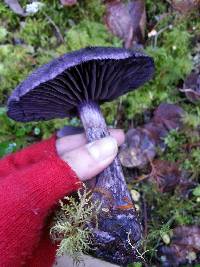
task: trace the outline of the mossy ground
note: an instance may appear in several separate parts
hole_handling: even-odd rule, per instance
[[[12,90],[30,72],[38,66],[63,53],[83,47],[92,45],[113,46],[122,46],[122,41],[112,35],[107,30],[103,22],[104,7],[101,0],[84,0],[74,7],[62,7],[58,0],[43,0],[45,7],[34,15],[23,18],[15,14],[1,2],[0,7],[0,139],[0,153],[1,157],[37,140],[47,137],[66,124],[79,125],[79,119],[54,120],[49,122],[23,124],[12,121],[6,115],[6,101]],[[180,145],[193,140],[198,143],[200,138],[192,134],[200,127],[200,105],[188,103],[178,89],[194,66],[194,57],[197,37],[200,30],[200,23],[196,14],[191,14],[187,16],[181,16],[170,12],[168,1],[157,0],[159,1],[147,0],[147,20],[155,24],[155,16],[168,12],[166,17],[158,22],[157,31],[166,28],[158,37],[157,41],[149,38],[146,43],[146,51],[155,58],[156,72],[154,79],[139,90],[131,93],[114,102],[104,105],[103,108],[108,124],[121,127],[127,130],[132,125],[137,126],[147,120],[154,108],[162,102],[176,103],[183,107],[186,113],[185,120],[185,130],[181,133],[171,133],[167,140],[169,148],[162,157],[167,160],[176,161],[181,159],[182,168],[190,172],[194,181],[199,182],[200,148],[193,148],[190,156],[179,150]],[[168,234],[174,226],[189,224],[200,224],[200,213],[196,195],[185,199],[177,193],[158,193],[152,185],[146,182],[134,184],[129,177],[130,188],[137,188],[148,207],[148,232],[144,245],[146,252],[144,256],[148,266],[154,266],[158,260],[156,253],[157,247],[163,244],[163,234]],[[24,0],[20,1],[23,7],[29,2]],[[140,262],[131,266],[140,266]],[[55,25],[59,28],[59,34],[56,29]]]

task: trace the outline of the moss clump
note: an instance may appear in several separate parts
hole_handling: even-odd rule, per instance
[[[24,46],[18,45],[14,46],[10,44],[4,44],[0,45],[0,82],[1,86],[0,95],[0,102],[3,103],[5,102],[12,89],[28,74],[35,64],[35,60],[32,55],[33,52],[32,47],[28,46]]]
[[[177,226],[182,225],[200,225],[199,194],[199,182],[200,168],[199,164],[200,160],[200,151],[199,146],[200,142],[199,129],[200,122],[194,118],[198,115],[198,108],[196,108],[190,114],[188,119],[188,113],[186,112],[183,118],[183,124],[181,130],[173,130],[165,137],[164,141],[167,146],[165,152],[159,155],[159,159],[166,160],[170,162],[175,162],[179,166],[182,173],[180,179],[184,179],[183,188],[181,185],[169,193],[158,192],[158,188],[147,181],[131,185],[141,193],[144,205],[145,202],[146,208],[142,210],[141,217],[146,211],[147,215],[145,222],[148,234],[143,241],[143,250],[146,252],[144,257],[149,264],[156,264],[156,266],[160,266],[156,259],[157,250],[159,246],[163,245],[166,237],[170,237],[171,230]],[[193,121],[189,119],[192,113]],[[143,170],[144,173],[147,170]]]
[[[87,192],[85,186],[82,191],[80,189],[78,192],[78,199],[72,197],[65,197],[64,200],[66,203],[65,205],[63,201],[60,201],[61,210],[56,212],[53,225],[50,231],[51,236],[54,241],[61,241],[57,251],[57,255],[60,256],[66,253],[73,258],[74,262],[79,262],[83,253],[87,253],[91,248],[91,243],[90,238],[92,234],[91,230],[86,225],[91,222],[91,220],[97,219],[97,215],[100,210],[101,205],[97,202],[92,202],[92,197],[91,192]]]
[[[105,27],[105,26],[100,23],[94,22],[87,20],[83,20],[83,21],[79,23],[79,24],[72,27],[66,34],[66,39],[68,43],[68,46],[70,50],[75,50],[88,46],[120,46],[121,42],[116,38],[111,37],[111,34],[109,34]]]
[[[147,53],[153,57],[155,61],[156,71],[154,79],[151,81],[141,89],[133,92],[127,95],[127,97],[123,99],[123,104],[125,105],[128,118],[132,118],[134,116],[139,113],[143,113],[147,109],[155,107],[164,101],[174,103],[180,100],[180,96],[176,87],[180,80],[184,78],[190,72],[192,68],[192,61],[190,55],[190,45],[189,47],[191,37],[186,28],[186,25],[176,25],[178,26],[167,30],[160,38],[157,47],[147,46]]]

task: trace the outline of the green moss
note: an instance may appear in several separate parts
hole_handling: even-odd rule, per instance
[[[51,47],[52,45],[51,39],[53,36],[52,29],[51,31],[51,26],[48,21],[44,17],[38,18],[32,17],[28,17],[24,22],[22,26],[21,27],[19,34],[19,38],[21,38],[25,43],[35,47],[40,47],[45,48],[49,46]]]
[[[150,20],[154,19],[155,21],[155,15],[162,14],[166,12],[167,12],[167,8],[168,6],[167,2],[161,0],[161,1],[146,0],[146,8],[148,11],[148,19]]]
[[[164,234],[170,235],[172,229],[177,225],[186,225],[195,224],[199,225],[200,221],[199,217],[200,213],[198,209],[198,204],[195,198],[185,199],[178,194],[166,193],[158,193],[156,189],[151,187],[146,183],[140,184],[140,189],[143,194],[146,203],[148,203],[148,214],[149,214],[147,223],[148,225],[148,233],[147,237],[143,240],[143,246],[147,252],[145,258],[148,259],[148,264],[151,264],[152,257],[156,254],[156,251],[159,245],[163,244],[162,238]]]
[[[161,157],[162,159],[174,162],[179,162],[181,169],[186,171],[190,173],[191,174],[193,179],[198,179],[198,178],[200,174],[200,151],[199,147],[200,139],[199,133],[191,128],[186,124],[184,124],[183,129],[179,131],[174,130],[170,131],[168,135],[166,136],[164,140],[167,146],[167,148],[165,152]]]
[[[5,45],[0,45],[0,59],[1,57],[0,66],[0,82],[1,86],[0,95],[0,102],[3,103],[5,102],[8,96],[15,86],[24,79],[24,78],[33,67],[35,63],[35,61],[32,55],[33,50],[32,47],[28,46],[17,46],[19,45],[14,46],[10,44],[3,44]]]
[[[16,27],[18,26],[20,21],[20,17],[15,14],[9,9],[7,5],[1,1],[0,4],[0,17],[1,25],[6,25],[9,29],[9,31],[15,31]]]
[[[185,105],[184,106],[185,111],[187,111],[183,119],[185,124],[186,124],[186,126],[193,129],[193,130],[197,129],[200,125],[200,104],[196,104],[195,106],[193,105],[187,105],[189,104]]]
[[[7,28],[1,27],[0,28],[0,43],[5,42],[6,41],[6,37],[8,33],[6,29]]]
[[[180,26],[179,25],[163,34],[162,38],[158,47],[147,46],[146,52],[154,58],[156,69],[154,79],[140,89],[130,93],[127,96],[123,101],[126,108],[126,113],[130,119],[131,118],[138,113],[142,113],[147,109],[155,107],[164,101],[171,102],[177,102],[180,98],[179,92],[176,88],[180,80],[184,78],[191,71],[192,67],[192,62],[189,51],[190,51],[189,42],[190,44],[190,36],[184,25]]]
[[[79,23],[79,24],[72,27],[66,34],[66,41],[67,45],[69,48],[69,50],[75,50],[88,46],[120,46],[121,42],[116,38],[111,37],[111,34],[109,34],[105,27],[105,26],[100,23],[94,22],[88,20],[84,20]]]
[[[197,197],[200,197],[200,185],[196,187],[193,191],[193,195]]]

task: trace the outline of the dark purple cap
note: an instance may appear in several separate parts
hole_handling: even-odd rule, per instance
[[[40,67],[31,74],[20,84],[16,88],[8,101],[8,116],[15,120],[24,122],[31,121],[46,120],[56,118],[61,118],[76,114],[77,106],[85,101],[93,100],[100,104],[106,101],[111,101],[120,96],[142,85],[151,78],[154,72],[154,63],[151,57],[141,53],[121,48],[105,47],[90,47],[66,54]]]

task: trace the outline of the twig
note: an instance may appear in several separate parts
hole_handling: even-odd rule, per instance
[[[158,36],[165,31],[165,30],[170,29],[171,25],[169,25],[165,27],[158,31],[154,39],[154,47],[158,46],[157,45]]]
[[[133,183],[141,182],[142,181],[148,178],[149,178],[149,177],[151,173],[146,175],[143,174],[138,177],[138,178],[133,181]]]
[[[184,144],[182,145],[183,149],[186,149],[190,151],[192,148],[199,147],[200,146],[200,142],[195,142],[197,143],[193,143],[189,144],[190,143]]]
[[[121,112],[122,102],[122,97],[120,97],[119,100],[116,113],[117,113],[116,120],[114,122],[114,128],[116,128],[118,124],[118,120],[119,118],[118,114],[121,114],[120,110]]]
[[[143,256],[150,250],[147,250],[142,253],[137,249],[137,247],[132,244],[130,238],[131,231],[130,230],[127,234],[127,239],[128,243],[131,247],[132,249],[136,251],[138,258],[141,258],[142,260],[142,261],[146,262],[145,258]]]
[[[17,0],[4,0],[4,1],[14,13],[20,15],[24,17],[28,15],[27,14],[21,6]]]
[[[48,21],[53,27],[55,31],[56,39],[57,37],[58,44],[64,43],[64,39],[61,33],[59,28],[51,18],[52,17],[48,16],[44,11],[43,13],[44,15]]]
[[[143,211],[143,217],[144,233],[144,240],[146,240],[148,232],[148,228],[147,219],[148,221],[147,212],[147,206],[144,194],[142,197]],[[144,246],[143,246],[144,248],[144,252],[146,249],[146,242],[144,242]]]
[[[144,175],[144,174],[139,176],[138,179],[135,180],[134,183],[142,181],[151,177],[155,175],[156,175],[156,170],[152,161],[148,156],[148,158],[151,168],[151,172],[148,174]]]

